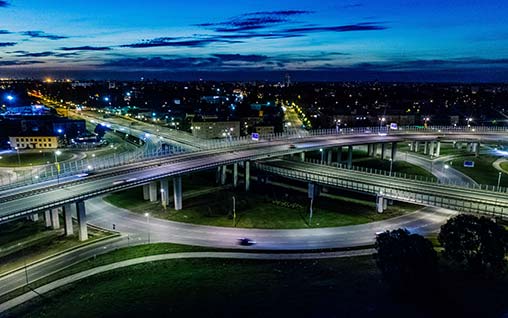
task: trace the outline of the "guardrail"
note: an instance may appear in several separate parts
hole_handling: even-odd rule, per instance
[[[499,192],[490,192],[483,190],[454,187],[447,185],[443,185],[441,193],[437,190],[428,190],[430,183],[423,181],[417,181],[405,180],[393,177],[389,177],[393,182],[390,186],[375,184],[375,181],[369,182],[358,181],[353,178],[331,176],[305,172],[262,164],[256,164],[256,166],[264,171],[292,179],[300,181],[310,182],[322,185],[348,189],[354,191],[376,195],[381,195],[386,198],[406,202],[439,207],[465,212],[486,214],[494,217],[505,218],[508,216],[508,202],[503,194]],[[485,199],[479,199],[471,196],[472,193],[485,197]],[[447,189],[451,194],[444,193]],[[504,200],[499,199],[501,196]]]
[[[336,135],[362,135],[366,134],[397,135],[411,133],[428,133],[444,135],[457,133],[480,134],[491,133],[508,134],[508,127],[487,127],[483,126],[469,127],[465,126],[457,127],[438,126],[426,128],[415,126],[404,126],[394,130],[383,127],[361,127],[349,128],[321,129],[304,132],[298,131],[261,135],[259,141],[252,140],[251,136],[211,140],[205,141],[203,148],[191,150],[178,146],[172,146],[168,149],[162,151],[160,147],[152,150],[148,147],[144,151],[131,153],[115,154],[98,158],[90,158],[60,163],[58,169],[55,163],[19,171],[16,178],[0,178],[0,191],[51,180],[80,173],[101,170],[155,158],[168,157],[185,152],[195,152],[209,150],[231,148],[268,141],[299,140],[303,138]]]

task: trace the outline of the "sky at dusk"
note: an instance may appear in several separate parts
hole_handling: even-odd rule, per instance
[[[508,81],[508,1],[434,0],[419,1],[403,0],[375,1],[306,0],[248,1],[237,0],[137,1],[72,1],[0,0],[0,77],[17,76],[113,79],[135,79],[141,77],[167,79],[197,79],[240,80],[259,79],[278,80],[289,74],[296,80],[376,80],[401,81]]]

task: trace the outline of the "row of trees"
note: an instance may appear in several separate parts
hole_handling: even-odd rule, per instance
[[[461,270],[466,271],[470,274],[494,277],[504,274],[506,267],[506,255],[508,251],[508,231],[502,226],[485,217],[477,217],[472,215],[462,214],[450,219],[442,227],[437,239],[443,248],[442,255],[444,261]],[[439,276],[439,257],[431,242],[418,234],[412,234],[404,228],[380,233],[376,239],[376,263],[384,278],[396,291],[403,292],[411,290],[425,292],[435,284]]]

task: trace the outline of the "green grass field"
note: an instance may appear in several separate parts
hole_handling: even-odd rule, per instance
[[[44,165],[48,163],[55,163],[55,157],[53,151],[43,151],[42,153],[36,152],[20,152],[18,162],[18,156],[16,152],[11,153],[2,155],[0,161],[0,166],[7,167],[20,167],[19,162],[21,162],[21,166],[31,166]],[[65,161],[71,159],[75,152],[67,151],[62,151],[61,155],[58,156],[58,161],[60,162]]]
[[[393,161],[392,172],[393,172],[415,176],[422,176],[428,178],[432,178],[433,176],[431,173],[424,169],[404,161]],[[390,170],[390,160],[383,160],[375,158],[369,157],[367,158],[359,159],[354,161],[353,165],[367,168],[388,171]]]
[[[253,191],[247,193],[243,191],[223,190],[198,196],[183,200],[183,210],[175,211],[170,205],[165,211],[159,202],[148,202],[142,200],[142,189],[138,188],[112,194],[105,197],[106,201],[119,207],[126,208],[137,213],[149,213],[155,217],[182,222],[217,226],[274,229],[290,229],[316,227],[330,227],[360,224],[392,218],[417,209],[417,206],[401,203],[391,206],[382,214],[375,213],[375,201],[368,198],[353,199],[338,195],[333,198],[321,196],[315,200],[314,205],[312,223],[309,225],[309,201],[306,193],[267,185],[257,187],[253,186]],[[236,219],[233,218],[232,207],[232,199],[235,195],[236,207]]]
[[[189,259],[162,261],[137,265],[100,274],[58,289],[23,305],[4,315],[8,317],[63,317],[82,317],[85,312],[87,317],[131,317],[135,316],[160,317],[305,317],[500,317],[507,311],[508,283],[506,278],[497,281],[471,278],[464,275],[443,273],[432,295],[396,299],[382,280],[371,256],[339,259],[276,261],[197,259]]]
[[[502,162],[500,165],[501,168],[507,173],[508,173],[508,162]]]
[[[495,185],[496,187],[499,175],[499,171],[492,166],[492,163],[498,159],[499,157],[492,156],[488,155],[481,155],[480,157],[476,157],[473,155],[469,155],[456,158],[447,163],[454,168],[458,170],[467,175],[477,182],[481,184],[488,185]],[[502,175],[500,185],[504,187],[508,187],[508,175]],[[474,161],[476,167],[472,168],[468,168],[463,166],[463,161]]]

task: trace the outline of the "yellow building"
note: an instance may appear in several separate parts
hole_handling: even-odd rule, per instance
[[[54,149],[58,148],[58,137],[54,136],[17,136],[13,137],[9,137],[11,148],[16,149],[14,148],[23,149]]]

